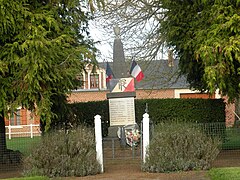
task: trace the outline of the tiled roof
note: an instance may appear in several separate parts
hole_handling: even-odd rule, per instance
[[[186,82],[186,78],[183,76],[179,77],[178,60],[174,60],[174,66],[170,67],[167,60],[154,60],[152,61],[145,61],[137,62],[141,68],[145,76],[143,80],[139,82],[135,81],[135,88],[138,89],[163,89],[170,88],[174,89],[179,88],[189,88],[189,84]],[[105,68],[105,63],[99,63],[99,67]],[[130,62],[126,62],[130,70]],[[110,61],[109,63],[112,68],[112,64]]]

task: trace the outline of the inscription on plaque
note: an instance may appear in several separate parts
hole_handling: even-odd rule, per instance
[[[117,98],[109,99],[109,103],[110,119],[110,126],[122,125],[133,124],[135,123],[135,112],[134,101],[134,97],[130,97],[126,98]]]

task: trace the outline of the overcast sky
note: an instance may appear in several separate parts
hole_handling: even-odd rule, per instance
[[[111,33],[108,34],[104,33],[104,31],[99,23],[91,22],[89,27],[90,29],[90,34],[96,43],[97,42],[99,41],[100,42],[96,44],[96,48],[99,49],[99,50],[101,54],[97,55],[97,58],[98,62],[107,61],[112,61],[113,57],[113,50],[112,48],[115,36],[113,29],[112,29]],[[156,57],[157,60],[162,59],[167,59],[167,54],[162,55],[162,53],[158,53],[160,54]],[[123,41],[123,45],[124,47],[124,43]],[[125,51],[125,55],[126,57],[126,53]]]
[[[102,31],[104,30],[98,29],[92,24],[90,24],[90,32],[91,36],[94,40],[96,42],[100,41],[100,43],[97,43],[96,46],[100,51],[101,53],[101,55],[98,55],[97,58],[98,61],[101,62],[104,60],[108,61],[112,61],[112,54],[113,52],[112,45],[114,41],[114,33],[109,35],[107,38]]]

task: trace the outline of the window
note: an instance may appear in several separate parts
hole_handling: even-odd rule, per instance
[[[83,77],[83,75],[77,75],[76,77],[77,85],[76,89],[84,89],[84,82],[85,84]]]
[[[19,108],[16,112],[12,112],[10,116],[10,125],[21,125],[21,117],[20,110]]]
[[[91,89],[98,88],[99,88],[99,75],[97,74],[91,74],[90,77],[90,87]]]
[[[13,111],[10,116],[10,125],[15,125],[15,117]]]

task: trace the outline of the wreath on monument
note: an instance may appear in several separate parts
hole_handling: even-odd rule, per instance
[[[137,124],[128,124],[130,125],[126,125],[122,127],[124,130],[124,132],[123,132],[121,128],[118,129],[118,136],[121,140],[122,137],[124,137],[126,141],[126,144],[130,146],[130,147],[137,146],[139,144],[141,136],[141,133]],[[121,136],[121,133],[124,133],[124,135],[125,136]]]
[[[130,130],[125,130],[126,141],[128,145],[132,147],[133,146],[137,146],[140,141],[141,135],[139,130],[137,129],[131,129],[133,130],[128,131]]]

